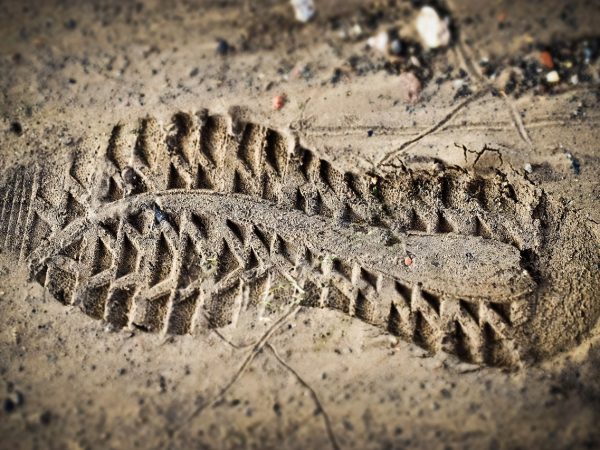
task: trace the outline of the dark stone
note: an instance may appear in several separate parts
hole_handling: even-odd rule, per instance
[[[40,423],[46,426],[50,424],[52,418],[52,414],[50,411],[46,411],[40,415]]]
[[[230,45],[226,40],[222,39],[218,39],[217,42],[216,53],[223,56],[229,53],[232,49]]]
[[[23,131],[22,126],[19,122],[12,122],[10,126],[10,130],[14,133],[20,136],[21,135]]]
[[[74,19],[70,18],[72,19],[67,20],[64,25],[66,29],[71,30],[73,30],[77,27],[77,23]]]
[[[16,404],[15,403],[12,399],[8,398],[4,400],[3,408],[5,412],[5,413],[9,414],[13,412],[16,408]]]

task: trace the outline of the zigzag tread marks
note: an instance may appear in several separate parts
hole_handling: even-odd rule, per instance
[[[86,235],[88,246],[86,258],[75,258],[73,253],[52,260],[39,271],[43,284],[65,303],[78,303],[91,316],[104,319],[115,327],[136,326],[146,330],[188,334],[204,316],[210,326],[226,326],[234,324],[247,305],[271,305],[284,285],[306,305],[334,308],[416,342],[433,352],[444,348],[471,361],[508,361],[514,353],[502,350],[510,330],[510,316],[501,304],[489,307],[485,315],[474,309],[478,303],[467,300],[451,314],[446,306],[457,300],[388,278],[377,271],[350,261],[339,260],[327,269],[317,260],[327,256],[281,235],[276,227],[248,227],[226,216],[220,221],[194,210],[188,217],[167,214],[157,206],[146,218],[129,216],[100,224]],[[514,193],[504,195],[499,183],[456,170],[404,173],[393,179],[343,173],[308,150],[297,146],[291,151],[283,135],[260,125],[246,124],[238,136],[230,136],[225,118],[178,113],[164,129],[155,119],[145,118],[133,128],[125,125],[115,126],[107,147],[106,166],[100,180],[109,188],[94,192],[104,205],[169,190],[206,191],[235,198],[248,197],[273,203],[284,213],[296,209],[308,216],[331,218],[342,223],[435,234],[454,233],[476,235],[504,242],[510,239],[499,221],[489,221],[497,210],[513,216]],[[69,212],[49,224],[51,233],[86,213],[87,207],[79,191],[66,185],[61,208]],[[42,229],[45,212],[38,208],[27,216]],[[13,217],[13,203],[3,203],[2,215]],[[0,222],[1,226],[13,227],[19,218]],[[50,234],[43,231],[29,251]],[[499,321],[485,321],[493,312]],[[503,195],[500,207],[493,201]],[[61,210],[54,202],[49,209]],[[81,177],[71,176],[81,185]]]
[[[438,297],[435,302],[440,305],[440,312],[424,307],[422,302],[425,298],[422,291],[413,289],[396,283],[398,298],[392,302],[387,325],[391,333],[414,341],[427,350],[435,352],[441,349],[458,356],[463,360],[480,364],[500,366],[517,366],[520,358],[509,335],[510,322],[503,318],[496,317],[491,318],[485,313],[480,314],[474,311],[494,309],[494,304],[481,304],[464,301],[458,302]],[[431,302],[432,294],[427,294],[430,298],[427,303]]]
[[[87,315],[105,320],[115,328],[134,326],[147,330],[182,334],[192,331],[200,316],[207,317],[210,328],[233,325],[249,305],[272,304],[275,298],[295,296],[305,305],[333,308],[404,337],[432,351],[444,348],[468,360],[506,363],[515,355],[503,349],[505,333],[510,329],[510,310],[500,306],[490,306],[481,314],[476,303],[460,302],[460,313],[447,307],[459,304],[455,299],[445,299],[416,285],[408,286],[353,262],[338,258],[326,263],[325,255],[314,254],[301,243],[290,242],[273,230],[242,224],[227,218],[201,217],[195,211],[178,218],[172,212],[149,225],[144,214],[132,212],[117,223],[109,221],[86,231],[68,245],[64,243],[57,256],[47,260],[43,285],[62,302],[80,304]],[[266,271],[272,274],[268,286],[264,286]],[[297,276],[297,285],[287,277]],[[490,323],[491,314],[497,319]]]
[[[19,262],[25,260],[28,255],[50,236],[85,214],[87,210],[87,193],[80,183],[85,179],[85,172],[81,162],[74,157],[66,167],[53,172],[52,168],[28,167],[16,167],[4,177],[7,181],[0,189],[0,250],[14,257]]]
[[[175,114],[164,132],[154,118],[146,117],[130,136],[132,128],[122,124],[115,127],[107,147],[107,156],[120,173],[104,178],[104,201],[111,201],[149,190],[180,189],[208,189],[225,193],[237,193],[261,198],[314,215],[321,215],[348,222],[388,226],[399,230],[435,233],[456,233],[482,236],[523,247],[531,230],[524,230],[520,237],[518,226],[523,223],[516,210],[519,199],[513,186],[502,178],[488,179],[450,168],[437,174],[421,171],[408,171],[387,179],[339,172],[328,162],[317,157],[311,152],[298,146],[289,154],[287,141],[280,133],[253,123],[240,124],[238,136],[229,134],[227,119],[221,116],[180,113]],[[130,169],[131,178],[140,180],[137,187],[127,183],[122,174],[123,169]],[[133,164],[138,158],[156,168],[149,171],[143,163]],[[496,211],[504,219],[490,218]],[[126,166],[128,160],[134,167]]]

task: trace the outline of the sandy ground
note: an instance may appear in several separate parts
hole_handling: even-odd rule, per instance
[[[29,276],[26,264],[6,250],[0,256],[0,448],[389,448],[598,448],[600,444],[600,340],[596,321],[600,306],[597,259],[600,236],[598,122],[598,71],[588,80],[563,80],[556,86],[521,87],[506,95],[506,71],[491,79],[483,73],[482,59],[510,68],[542,46],[597,36],[600,3],[591,1],[484,2],[473,0],[446,4],[455,26],[452,45],[431,54],[419,54],[422,91],[414,102],[400,76],[410,68],[364,45],[377,31],[399,27],[411,36],[410,24],[418,7],[407,2],[318,1],[318,17],[306,25],[295,22],[288,2],[137,2],[0,2],[0,169],[4,186],[14,166],[63,167],[76,155],[89,177],[99,166],[115,126],[151,116],[165,122],[178,111],[194,113],[200,110],[269,127],[295,140],[341,170],[386,177],[409,167],[431,171],[436,164],[462,167],[474,176],[509,172],[568,212],[552,216],[537,268],[539,286],[558,285],[562,288],[543,297],[523,331],[535,354],[511,367],[496,367],[458,358],[443,351],[431,352],[377,327],[334,310],[302,307],[221,329],[206,328],[184,335],[146,333],[136,327],[118,331],[82,313],[79,307],[62,305]],[[287,97],[283,109],[272,108],[276,95]],[[47,191],[59,189],[49,181]]]

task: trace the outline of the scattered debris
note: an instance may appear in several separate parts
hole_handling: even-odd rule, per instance
[[[586,107],[587,106],[585,102],[581,101],[577,103],[576,108],[575,110],[571,112],[571,116],[574,118],[587,116]]]
[[[400,56],[406,56],[406,45],[398,36],[397,30],[390,30],[388,31],[381,31],[367,40],[367,46],[387,55]]]
[[[281,110],[284,106],[286,102],[287,98],[285,94],[279,94],[279,95],[274,96],[272,105],[274,110]]]
[[[350,54],[340,69],[347,75],[363,76],[377,72],[383,71],[391,75],[399,75],[405,72],[412,72],[422,84],[429,82],[433,75],[433,64],[437,54],[424,47],[416,33],[403,32],[405,26],[399,18],[391,24],[387,24],[383,29],[374,18],[371,22],[367,22],[360,27],[360,31],[369,29],[374,30],[365,41],[365,48],[374,50],[366,52]],[[342,73],[338,71],[330,82],[334,83],[340,81]],[[349,24],[346,28],[342,28],[342,35],[348,38],[349,32],[345,29],[353,25]]]
[[[355,39],[360,38],[363,34],[363,29],[361,25],[355,22],[352,26],[348,26],[342,27],[338,30],[338,35],[342,40]]]
[[[294,8],[295,18],[299,21],[305,23],[309,21],[315,14],[316,10],[315,9],[314,0],[291,0],[292,7]]]
[[[428,5],[421,8],[421,9],[416,19],[416,28],[423,44],[426,48],[433,49],[446,46],[450,43],[450,38],[449,19],[447,18],[441,19],[436,10]]]
[[[404,101],[408,102],[413,104],[418,102],[420,98],[421,88],[421,83],[419,79],[411,72],[404,72],[398,76],[400,91]]]
[[[303,64],[299,63],[294,66],[290,72],[289,79],[295,80],[296,79],[302,79],[309,80],[313,75],[309,64]]]
[[[458,88],[454,96],[454,99],[457,99],[470,96],[473,92],[469,85],[469,84],[463,82],[459,84],[458,83]]]
[[[496,84],[507,94],[511,94],[517,97],[528,91],[533,91],[538,94],[551,93],[557,91],[565,84],[578,85],[582,83],[597,83],[600,78],[600,68],[597,63],[600,55],[600,37],[588,37],[572,41],[554,41],[549,44],[527,45],[519,56],[512,56],[502,60],[496,60],[490,59],[479,62],[483,74],[491,80],[496,80]]]

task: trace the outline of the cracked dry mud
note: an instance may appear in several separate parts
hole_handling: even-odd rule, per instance
[[[596,423],[600,410],[598,323],[600,308],[597,119],[597,84],[590,83],[544,95],[500,96],[474,63],[481,54],[517,51],[520,21],[531,13],[526,5],[504,5],[514,15],[515,27],[499,35],[500,49],[486,39],[486,24],[497,19],[495,8],[473,24],[467,11],[477,2],[448,5],[462,32],[450,49],[426,58],[433,75],[447,72],[447,63],[464,69],[473,92],[464,99],[454,95],[452,82],[428,82],[417,105],[403,104],[393,76],[374,69],[338,84],[329,75],[364,49],[361,42],[340,42],[331,25],[378,17],[379,27],[408,5],[336,4],[322,1],[319,20],[304,27],[292,23],[279,42],[268,41],[270,20],[286,20],[287,2],[266,2],[267,14],[258,14],[259,6],[199,3],[201,18],[190,5],[177,4],[171,16],[150,2],[139,7],[3,6],[6,17],[31,16],[31,25],[20,30],[7,22],[2,77],[4,135],[0,135],[0,241],[1,393],[5,399],[0,430],[7,448],[306,448],[447,448],[593,447],[599,443]],[[280,77],[289,60],[312,63],[310,78]],[[226,56],[214,55],[214,41],[225,33],[234,44]],[[274,91],[285,91],[291,101],[280,111],[270,111]],[[581,34],[586,30],[586,7],[575,4]],[[556,9],[556,33],[577,34],[563,29]],[[162,29],[158,41],[145,25]],[[56,55],[64,55],[64,64],[56,71]],[[546,29],[533,27],[543,42]],[[327,44],[310,33],[324,33]],[[368,16],[371,7],[384,13]]]

